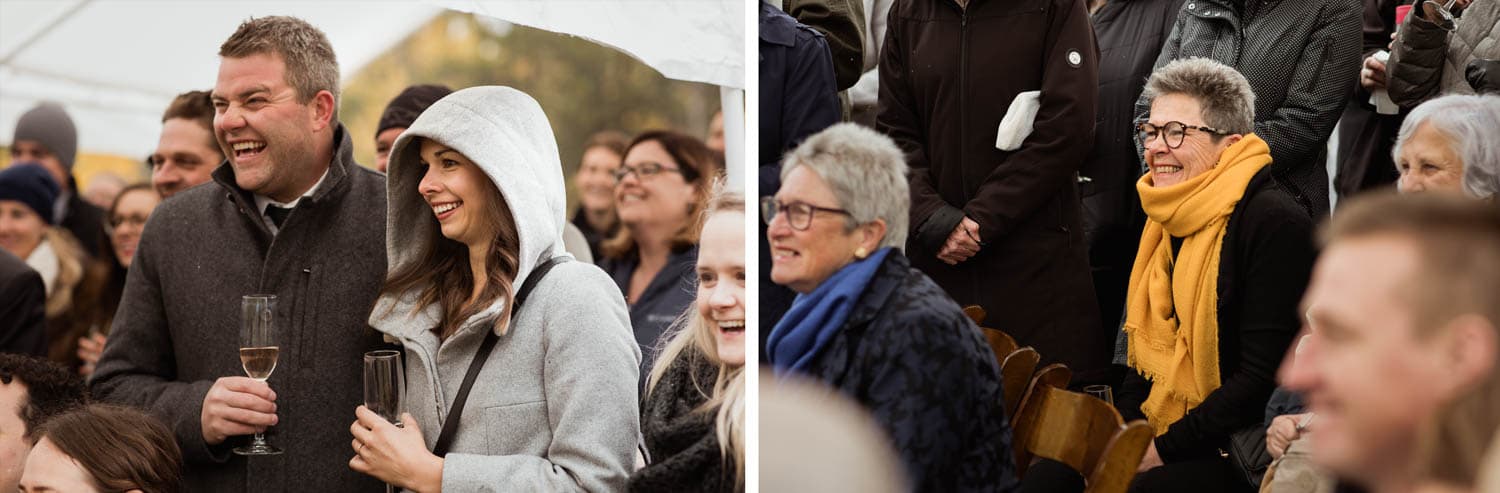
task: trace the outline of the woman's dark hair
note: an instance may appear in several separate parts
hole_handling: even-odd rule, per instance
[[[95,269],[103,269],[105,282],[101,283],[95,316],[90,318],[100,325],[102,333],[107,334],[122,296],[126,278],[128,271],[112,246],[105,249],[105,257],[109,262],[95,265]],[[117,195],[106,212],[105,221],[110,222],[117,211],[123,198],[133,192],[147,192],[156,194],[150,183],[140,183],[125,187]]]
[[[681,170],[683,179],[694,186],[697,197],[688,212],[683,226],[672,239],[671,247],[674,252],[697,244],[699,223],[694,218],[704,209],[710,194],[710,188],[714,180],[723,173],[719,162],[702,141],[694,137],[668,130],[656,130],[641,133],[627,147],[624,155],[628,155],[630,150],[646,142],[655,142],[661,145]],[[636,249],[635,241],[628,227],[623,227],[612,237],[601,243],[601,249],[607,258],[624,258],[634,253]]]
[[[519,270],[519,236],[507,202],[492,180],[484,179],[481,187],[495,209],[484,218],[496,236],[486,257],[487,277],[484,289],[473,303],[468,302],[475,281],[469,261],[468,246],[443,236],[439,225],[433,224],[416,260],[406,263],[387,276],[379,295],[399,295],[415,290],[419,291],[416,307],[424,307],[437,303],[443,314],[436,330],[441,340],[451,335],[470,317],[488,307],[489,303],[504,296],[506,305],[495,321],[503,335],[513,304],[513,282]],[[422,138],[407,145],[407,149],[420,149]],[[427,220],[436,223],[436,217],[427,214]]]
[[[76,462],[93,480],[95,488],[101,491],[123,491],[138,489],[148,493],[177,493],[180,489],[182,456],[173,436],[163,424],[154,418],[134,409],[104,404],[92,404],[55,416],[44,423],[37,434],[38,440],[45,439]]]

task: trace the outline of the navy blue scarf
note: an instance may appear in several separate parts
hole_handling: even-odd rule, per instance
[[[766,340],[766,350],[774,372],[778,376],[806,369],[849,318],[850,313],[892,248],[880,249],[865,259],[852,262],[838,270],[810,293],[798,295],[789,310],[771,331]]]

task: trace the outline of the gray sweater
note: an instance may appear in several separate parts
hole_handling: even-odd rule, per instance
[[[214,173],[215,183],[194,187],[160,204],[145,227],[107,345],[90,385],[96,398],[144,408],[171,428],[184,454],[184,491],[370,491],[380,483],[347,468],[352,454],[348,432],[355,407],[362,403],[362,353],[380,344],[380,337],[364,325],[385,272],[385,178],[355,163],[346,130],[340,125],[333,136],[338,145],[327,177],[313,196],[301,200],[275,237],[269,232],[249,193],[236,187],[232,166],[222,164]],[[266,432],[268,440],[285,451],[284,455],[247,458],[229,451],[249,438],[236,436],[213,448],[203,442],[200,419],[204,397],[216,378],[245,375],[239,359],[240,297],[260,292],[279,296],[275,322],[281,350],[276,368],[268,383],[277,394],[279,423]]]
[[[604,272],[591,264],[575,261],[558,264],[535,287],[513,323],[501,336],[472,387],[443,468],[443,491],[623,491],[633,463],[639,431],[636,383],[640,354],[633,337],[623,297]],[[458,151],[481,168],[502,193],[519,234],[519,268],[512,286],[518,290],[541,260],[565,255],[561,238],[565,201],[561,169],[551,128],[537,103],[519,90],[489,86],[460,90],[431,105],[394,144],[389,169],[389,230],[402,232],[388,239],[389,265],[398,269],[432,247],[426,242],[438,225],[430,207],[417,190],[427,167],[418,160],[418,137],[430,138]],[[467,369],[487,330],[495,330],[504,299],[468,319],[454,334],[441,341],[432,330],[441,320],[437,305],[417,307],[416,292],[380,297],[369,324],[405,347],[407,388],[405,404],[432,449]]]

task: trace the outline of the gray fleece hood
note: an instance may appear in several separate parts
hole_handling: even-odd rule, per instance
[[[480,167],[496,185],[509,208],[519,235],[519,269],[512,285],[518,290],[536,265],[551,256],[565,255],[562,239],[566,201],[564,183],[556,142],[548,119],[534,98],[516,89],[498,86],[481,86],[456,91],[433,104],[396,140],[392,149],[387,179],[388,213],[387,258],[391,272],[419,259],[428,246],[422,243],[439,225],[430,207],[418,190],[425,169],[420,160],[417,138],[431,138],[459,152]],[[407,293],[396,298],[382,297],[370,319],[373,326],[390,335],[416,326],[437,324],[435,306],[415,315],[418,320],[406,320],[416,293]],[[469,321],[497,315],[504,300],[498,301]]]

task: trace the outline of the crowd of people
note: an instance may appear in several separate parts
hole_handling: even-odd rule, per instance
[[[325,34],[300,19],[276,16],[248,19],[222,45],[216,86],[182,93],[165,110],[148,183],[120,185],[98,211],[72,191],[77,134],[64,107],[44,102],[22,117],[11,145],[12,164],[0,171],[0,375],[4,381],[0,417],[0,442],[0,491],[222,491],[274,489],[368,491],[388,485],[413,491],[545,490],[560,491],[744,491],[745,199],[724,187],[722,136],[706,141],[673,129],[648,130],[634,137],[603,130],[587,141],[577,177],[579,213],[569,222],[567,179],[544,107],[522,91],[506,87],[411,86],[387,104],[374,137],[379,161],[372,169],[354,160],[351,135],[339,118],[339,65]],[[395,414],[362,407],[362,357],[369,351],[400,349],[404,395]],[[258,320],[240,302],[246,295],[272,295],[274,364],[268,374],[253,374],[239,329]],[[270,455],[242,455],[252,436],[269,443]]]
[[[863,2],[867,80],[844,93],[834,32],[819,18],[761,3],[761,218],[767,226],[761,261],[762,395],[769,399],[812,382],[864,411],[882,432],[913,491],[1072,491],[1085,485],[1016,463],[1015,425],[999,402],[1022,389],[1004,389],[996,333],[1071,371],[1070,388],[1103,391],[1123,421],[1141,420],[1152,430],[1130,483],[1130,491],[1474,491],[1500,460],[1493,383],[1498,376],[1500,215],[1494,199],[1500,184],[1499,3],[1494,1],[1040,0],[1023,2],[898,0]],[[809,474],[776,459],[761,480],[786,485],[784,474]],[[763,443],[795,443],[789,428],[763,430]],[[885,455],[844,449],[851,457]]]
[[[761,487],[911,491],[1079,491],[1095,478],[1047,457],[1018,463],[1028,403],[996,341],[1011,340],[1041,368],[1064,368],[1068,389],[1091,389],[1119,419],[1151,432],[1134,456],[1129,491],[1496,491],[1500,486],[1500,23],[1500,0],[1306,0],[788,0],[759,2],[759,196],[749,198],[725,186],[722,113],[702,139],[680,129],[600,130],[584,143],[571,190],[544,106],[513,87],[413,85],[393,97],[377,123],[373,167],[355,161],[352,133],[340,120],[339,62],[324,33],[298,18],[248,19],[221,44],[215,87],[181,93],[164,110],[148,183],[76,184],[77,129],[63,106],[41,102],[17,120],[0,195],[0,491],[408,490],[413,491],[745,491],[748,476],[747,375],[762,369]],[[370,401],[368,353],[394,349],[403,367],[398,404]],[[759,214],[758,306],[746,302],[749,208]],[[758,362],[745,347],[748,311],[759,313]],[[268,316],[240,302],[252,294],[277,299]],[[272,323],[272,342],[250,342],[251,327]],[[269,370],[253,360],[268,349],[276,354]]]

